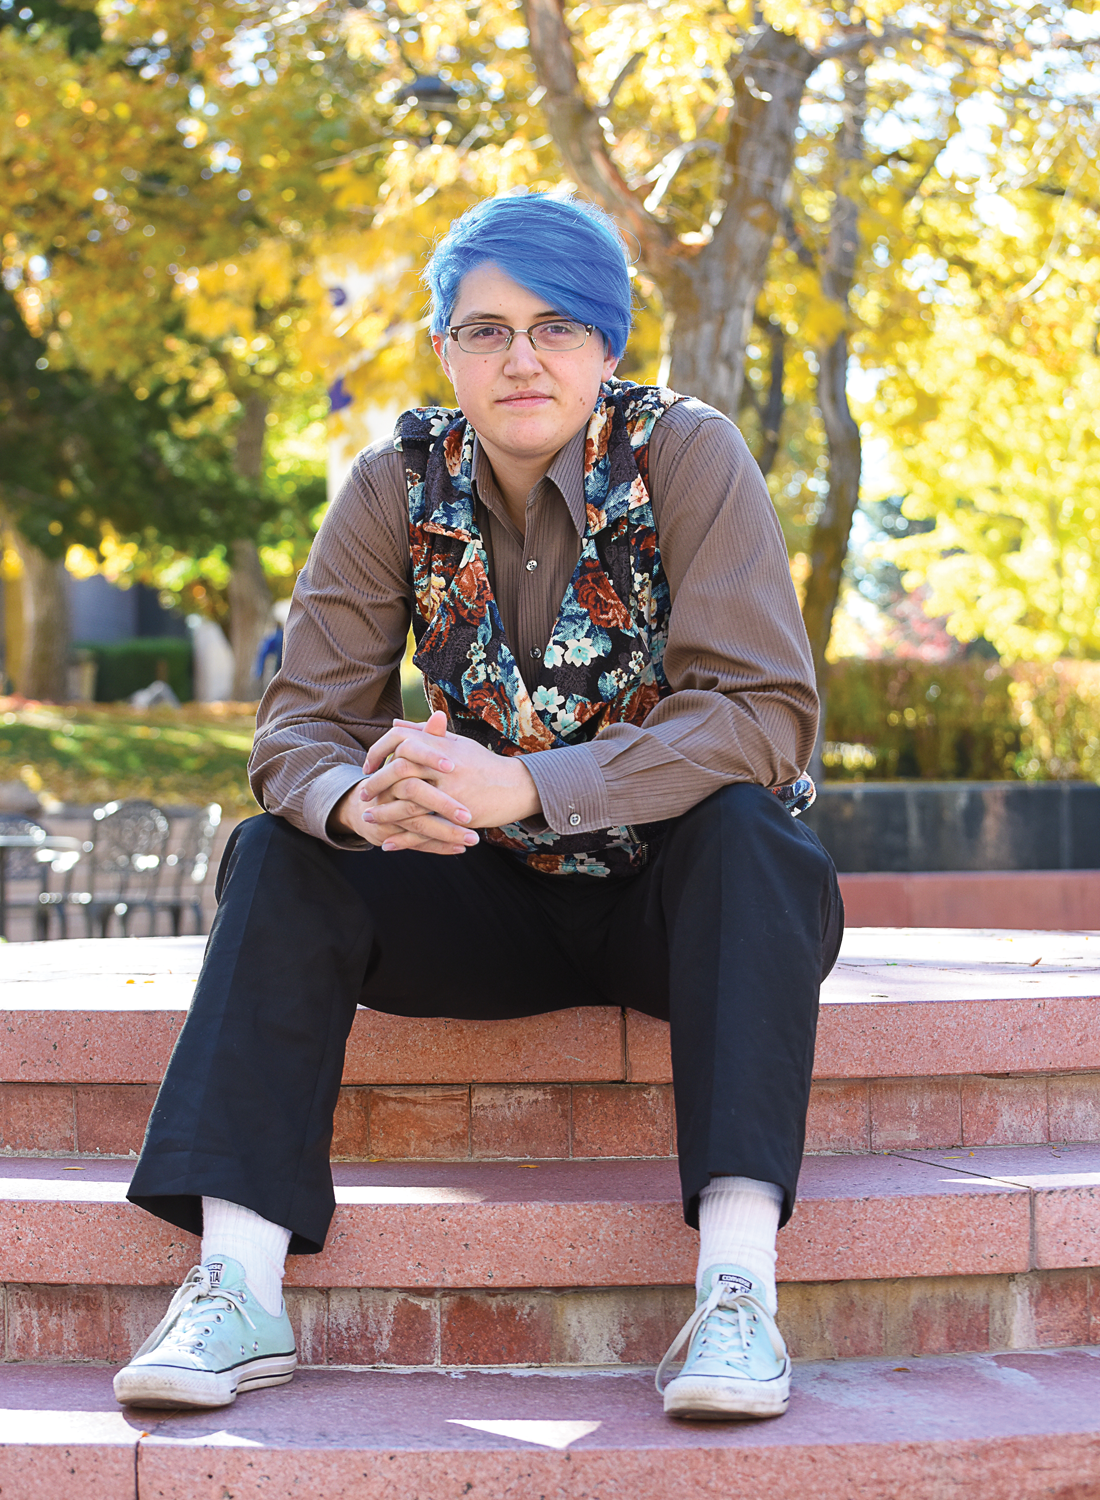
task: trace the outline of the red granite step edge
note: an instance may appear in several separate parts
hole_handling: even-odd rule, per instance
[[[840,962],[823,987],[815,1077],[843,1079],[1100,1071],[1100,933],[901,931],[858,929],[847,932]],[[6,1008],[0,1012],[0,1082],[155,1083],[160,1079],[183,1018],[202,953],[195,939],[182,938],[10,945],[0,956]],[[352,1029],[344,1077],[347,1085],[400,1087],[439,1084],[666,1083],[671,1079],[667,1025],[629,1010],[575,1009],[508,1023],[414,1020],[361,1011]]]
[[[675,1153],[675,1128],[671,1084],[617,1083],[446,1085],[342,1088],[336,1113],[332,1155],[338,1161],[587,1159],[667,1157]],[[1076,1074],[882,1079],[818,1079],[811,1092],[805,1149],[813,1153],[1100,1140],[1100,1072]],[[139,1151],[157,1087],[153,1084],[8,1084],[0,1084],[0,1152],[128,1156]]]
[[[290,1386],[247,1394],[232,1409],[193,1415],[118,1410],[113,1406],[109,1369],[9,1367],[0,1371],[0,1485],[16,1494],[171,1500],[230,1494],[237,1500],[292,1500],[320,1494],[327,1500],[453,1500],[472,1495],[519,1497],[553,1494],[557,1500],[663,1500],[677,1492],[710,1500],[767,1493],[771,1500],[829,1500],[860,1495],[889,1500],[967,1493],[989,1500],[1090,1500],[1100,1468],[1100,1422],[1094,1397],[1100,1364],[1093,1349],[942,1356],[897,1365],[893,1359],[799,1365],[789,1414],[775,1422],[715,1424],[675,1422],[664,1417],[649,1374],[470,1373],[458,1382],[444,1372],[303,1371]]]
[[[694,1306],[692,1286],[543,1289],[455,1290],[420,1293],[384,1288],[287,1288],[286,1297],[301,1366],[451,1367],[656,1365]],[[1100,1344],[1100,1271],[1082,1267],[1052,1271],[818,1283],[780,1282],[779,1321],[792,1358],[908,1357],[949,1353]],[[125,1361],[161,1319],[172,1290],[168,1287],[12,1285],[0,1288],[4,1333],[1,1358],[6,1362]]]
[[[686,1283],[693,1277],[697,1239],[681,1220],[675,1165],[670,1162],[550,1162],[532,1166],[474,1163],[337,1166],[337,1210],[323,1256],[294,1258],[287,1281],[297,1286],[370,1286],[412,1289],[638,1286]],[[998,1274],[1100,1264],[1100,1147],[1083,1145],[1057,1151],[1047,1146],[944,1155],[935,1161],[896,1156],[813,1157],[805,1162],[796,1214],[779,1237],[779,1276],[790,1281],[870,1280],[894,1277]],[[161,1285],[178,1282],[195,1259],[196,1241],[123,1201],[129,1170],[123,1162],[39,1160],[7,1159],[0,1198],[0,1280],[52,1284]]]
[[[1072,931],[1100,928],[1100,870],[987,871],[841,874],[839,880],[848,924],[853,927],[944,928],[1011,928],[1024,918],[1031,930]]]
[[[481,1022],[407,1019],[360,1010],[353,1025],[343,1079],[346,1085],[399,1087],[441,1084],[535,1084],[585,1082],[667,1083],[672,1079],[667,1024],[637,1013],[595,1008],[564,1011],[519,1021]],[[1030,998],[833,1002],[824,994],[814,1068],[815,1078],[854,1079],[976,1074],[1100,1071],[1100,982],[1095,996],[1038,995]],[[132,1084],[159,1083],[186,1011],[147,1009],[79,1010],[78,992],[72,992],[72,1009],[0,1009],[0,1081],[30,1083]]]

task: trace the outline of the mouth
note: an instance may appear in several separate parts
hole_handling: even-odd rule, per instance
[[[498,400],[497,405],[507,405],[515,409],[521,409],[525,407],[534,407],[553,400],[548,394],[536,391],[519,391]]]

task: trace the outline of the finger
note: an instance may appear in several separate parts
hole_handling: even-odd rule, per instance
[[[413,721],[397,718],[392,721],[395,728],[426,732],[450,739],[456,739],[460,737],[446,727],[447,721],[446,716],[441,712],[437,715],[433,715],[431,720],[425,722]],[[441,727],[437,729],[431,726],[437,716],[441,722]]]
[[[466,852],[467,846],[464,842],[455,843],[422,833],[414,833],[409,827],[389,829],[369,825],[363,829],[364,835],[373,846],[387,853],[399,848],[437,854],[460,854]]]
[[[365,779],[360,788],[360,799],[364,802],[372,802],[387,794],[391,799],[403,795],[396,790],[403,782],[429,784],[425,778],[425,769],[408,762],[402,757],[396,757]]]
[[[360,800],[371,800],[404,778],[411,778],[434,782],[436,775],[445,775],[454,768],[452,763],[427,744],[407,742],[401,749],[401,753],[390,758],[385,764],[369,774],[360,785]]]
[[[388,850],[392,848],[442,847],[459,850],[472,847],[479,842],[478,836],[470,830],[457,829],[450,825],[429,815],[418,816],[414,809],[406,813],[402,821],[385,825],[377,824],[372,830],[372,836],[380,836],[381,847]]]
[[[454,770],[451,760],[442,754],[438,735],[428,736],[422,733],[424,726],[418,724],[405,727],[390,729],[368,752],[364,766],[368,775],[378,770],[392,755],[415,755],[422,764],[430,765],[442,771]]]
[[[389,839],[380,846],[381,852],[390,853],[400,849],[406,849],[417,852],[444,855],[460,855],[466,852],[466,847],[462,845],[449,845],[428,840],[415,839],[403,840]]]
[[[388,806],[392,803],[403,802],[417,805],[418,809],[439,815],[451,823],[469,826],[472,821],[472,814],[466,806],[435,785],[416,777],[407,777],[396,781],[387,789],[369,800],[372,805]]]
[[[392,832],[409,829],[426,837],[471,846],[480,841],[476,832],[425,810],[423,806],[413,801],[378,802],[364,814],[364,822],[385,836]]]

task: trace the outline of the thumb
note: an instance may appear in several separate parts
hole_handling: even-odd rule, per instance
[[[435,710],[422,727],[424,732],[445,738],[447,732],[447,716],[442,710]]]

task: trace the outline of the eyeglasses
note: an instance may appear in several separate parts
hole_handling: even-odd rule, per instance
[[[493,354],[508,350],[515,336],[522,333],[527,336],[533,349],[549,352],[568,352],[582,348],[594,330],[594,325],[563,319],[553,319],[539,322],[527,329],[515,329],[505,323],[473,322],[448,328],[449,335],[465,353]]]

